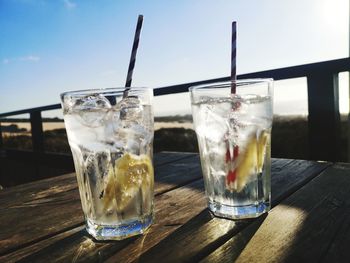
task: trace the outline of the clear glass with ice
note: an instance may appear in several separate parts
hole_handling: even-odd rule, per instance
[[[190,92],[194,125],[198,140],[202,170],[204,179],[207,199],[209,208],[216,216],[233,219],[256,217],[270,210],[271,180],[271,153],[271,134],[273,111],[273,79],[252,79],[250,80],[240,80],[233,82],[224,82],[191,87]],[[235,94],[230,93],[233,86],[236,90]]]
[[[85,217],[87,231],[98,240],[107,240],[111,239],[118,240],[145,232],[152,222],[153,218],[153,196],[154,174],[152,161],[153,141],[153,110],[152,106],[153,90],[148,88],[131,88],[126,98],[123,98],[123,88],[75,91],[61,94],[61,98],[65,124],[69,143],[73,156],[82,206]]]

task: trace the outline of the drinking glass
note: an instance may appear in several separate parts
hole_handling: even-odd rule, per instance
[[[203,177],[204,177],[206,195],[209,209],[217,216],[232,219],[236,219],[256,217],[270,209],[271,199],[271,153],[271,134],[273,111],[273,79],[248,79],[195,86],[190,88],[191,101],[194,125],[198,140]]]
[[[127,95],[123,96],[125,88],[106,89],[74,91],[61,94],[61,98],[65,124],[69,143],[73,156],[82,206],[86,222],[86,228],[89,233],[98,240],[114,239],[118,240],[142,233],[151,225],[153,218],[153,203],[154,173],[152,161],[153,129],[153,110],[152,106],[153,92],[150,88],[131,88]]]

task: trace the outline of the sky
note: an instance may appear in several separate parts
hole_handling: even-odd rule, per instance
[[[149,1],[133,0],[126,1],[104,0],[0,0],[0,112],[5,112],[58,103],[60,93],[71,90],[114,87],[123,86],[125,82],[135,28],[138,14],[144,14],[144,20],[133,79],[133,86],[159,87],[227,76],[230,72],[230,61],[231,21],[237,21],[237,74],[245,73],[335,59],[349,57],[349,7],[348,0],[219,0],[178,0],[174,1],[156,0]],[[301,113],[307,109],[306,79],[302,78],[289,81],[275,82],[275,111],[285,114],[295,111]],[[189,94],[180,95],[164,96],[155,98],[155,113],[159,115],[188,113],[190,109]],[[343,80],[349,78],[345,73]]]

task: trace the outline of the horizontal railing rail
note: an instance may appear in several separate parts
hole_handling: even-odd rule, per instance
[[[340,125],[338,85],[338,73],[350,70],[350,58],[343,58],[334,60],[301,65],[263,71],[238,75],[238,79],[257,78],[272,78],[275,80],[281,80],[302,77],[307,77],[308,96],[309,146],[311,159],[324,160],[336,160],[338,156],[339,144],[339,125]],[[46,111],[60,109],[62,104],[54,104],[45,106],[3,113],[0,113],[0,118],[24,114],[30,114],[30,118],[33,148],[34,152],[43,152],[43,129],[41,112]],[[196,85],[211,83],[230,80],[230,77],[218,78],[157,88],[154,89],[154,96],[164,95],[187,92],[189,87]],[[2,147],[2,137],[0,128],[0,147]]]

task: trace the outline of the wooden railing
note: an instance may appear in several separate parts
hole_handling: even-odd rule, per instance
[[[272,78],[275,80],[281,80],[302,77],[307,77],[308,101],[308,122],[310,159],[319,160],[336,160],[339,155],[339,138],[340,116],[339,112],[338,81],[338,72],[350,71],[350,58],[344,58],[335,60],[276,69],[239,75],[238,79],[255,78]],[[61,104],[55,104],[46,106],[3,113],[0,114],[0,118],[23,114],[30,114],[33,151],[42,153],[44,151],[43,136],[42,112],[61,108]],[[194,85],[211,83],[219,81],[225,81],[230,79],[230,77],[219,78],[164,87],[154,89],[154,96],[187,92],[189,87]],[[2,137],[0,128],[0,146],[2,146]]]

